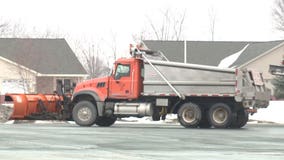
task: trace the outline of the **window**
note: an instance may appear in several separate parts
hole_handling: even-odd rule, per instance
[[[4,94],[3,95],[7,93],[30,93],[32,89],[33,86],[31,81],[29,80],[13,79],[6,79],[2,81],[2,86],[0,94]]]
[[[69,79],[64,79],[64,93],[72,92],[71,91],[71,80]]]
[[[129,65],[119,64],[118,63],[115,75],[115,79],[120,79],[122,77],[130,76],[130,66]]]
[[[144,74],[145,70],[144,67],[144,63],[142,62],[140,67],[141,69],[141,78],[144,78]]]
[[[71,79],[56,79],[56,91],[59,92],[60,95],[63,90],[63,93],[70,93],[72,89],[71,83]]]

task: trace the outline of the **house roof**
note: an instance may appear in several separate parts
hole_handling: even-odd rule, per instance
[[[19,38],[0,38],[0,56],[16,63],[24,66],[41,74],[69,74],[75,75],[86,74],[86,72],[81,64],[67,43],[65,39],[41,39]]]
[[[163,52],[164,55],[171,61],[184,62],[184,49],[186,44],[186,58],[187,56],[186,63],[200,64],[207,65],[218,66],[221,61],[225,58],[231,55],[240,51],[245,48],[245,49],[234,63],[229,67],[236,66],[240,66],[266,52],[279,45],[284,42],[284,40],[263,42],[235,42],[231,41],[227,42],[223,41],[186,41],[186,43],[183,41],[165,41],[147,40],[142,41],[149,49]]]

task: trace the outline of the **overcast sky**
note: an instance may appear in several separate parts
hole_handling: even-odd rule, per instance
[[[209,11],[213,9],[215,13],[216,20],[215,25],[215,40],[220,41],[264,41],[282,39],[281,35],[273,30],[273,24],[271,12],[274,0],[102,0],[98,1],[94,0],[0,0],[1,7],[0,12],[0,19],[17,23],[19,22],[29,27],[34,27],[43,30],[47,29],[61,31],[75,37],[88,37],[96,40],[101,39],[111,42],[111,34],[116,35],[118,49],[122,52],[127,50],[129,45],[132,41],[132,35],[138,33],[147,27],[148,22],[146,18],[147,16],[154,19],[161,16],[161,11],[169,8],[173,11],[181,12],[186,9],[186,17],[184,27],[184,39],[189,40],[210,40],[210,28]]]

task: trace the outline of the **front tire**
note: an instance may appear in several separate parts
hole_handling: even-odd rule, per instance
[[[75,123],[81,126],[92,126],[95,122],[97,118],[97,111],[96,106],[92,103],[88,101],[79,101],[74,107],[72,113],[73,121],[74,119]]]
[[[186,103],[181,106],[181,107],[178,111],[178,119],[180,123],[180,124],[186,128],[195,128],[199,125],[202,115],[201,110],[198,105],[197,105],[193,103]]]
[[[116,122],[117,118],[118,117],[111,116],[113,117],[98,117],[96,122],[94,123],[97,125],[101,127],[108,127],[112,125]]]
[[[216,128],[228,128],[232,123],[232,113],[231,109],[227,104],[221,103],[217,103],[210,107],[208,114],[211,125],[215,127]]]

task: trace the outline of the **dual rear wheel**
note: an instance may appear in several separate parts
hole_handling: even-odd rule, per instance
[[[194,128],[198,127],[198,126],[200,122],[202,117],[202,113],[200,107],[197,105],[193,103],[186,103],[182,105],[178,112],[178,119],[181,125],[185,127],[186,128]]]
[[[234,112],[232,110],[227,104],[223,103],[218,103],[214,104],[207,110],[202,110],[201,107],[196,104],[192,103],[186,103],[182,105],[178,111],[178,119],[181,125],[187,128],[198,128],[196,127],[205,128],[209,128],[212,126],[216,128],[241,128],[247,123],[248,119],[248,114],[243,110],[245,109],[239,109],[238,111]]]

